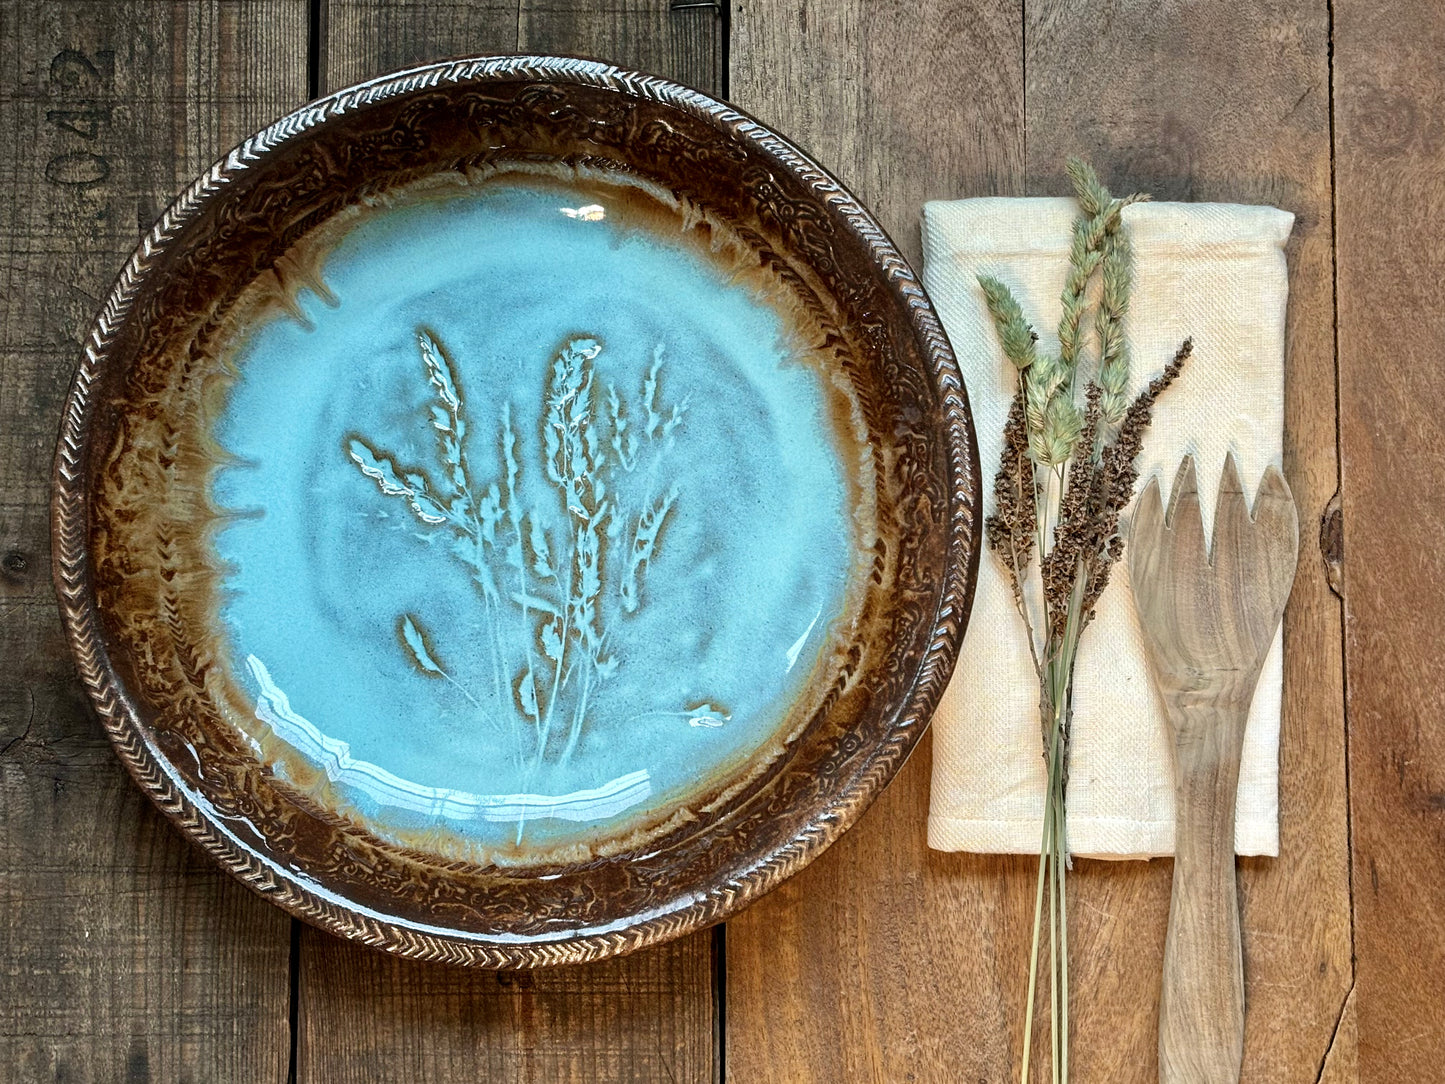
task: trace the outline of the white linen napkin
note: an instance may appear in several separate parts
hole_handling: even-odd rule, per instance
[[[1272,207],[1145,202],[1123,212],[1135,252],[1132,302],[1125,329],[1131,348],[1133,394],[1158,373],[1187,336],[1195,350],[1178,381],[1160,397],[1139,460],[1139,488],[1157,474],[1167,495],[1184,454],[1195,455],[1206,533],[1211,530],[1219,479],[1227,452],[1233,452],[1251,498],[1266,467],[1282,458],[1286,264],[1284,250],[1294,216]],[[1038,853],[1046,778],[1037,712],[1038,687],[1010,589],[994,554],[981,555],[977,591],[958,666],[933,721],[934,758],[928,840],[934,849],[1003,853]],[[1149,677],[1125,561],[1119,561],[1081,642],[1076,669],[1072,748],[1067,801],[1070,851],[1081,856],[1142,857],[1173,853],[1172,752],[1161,705]],[[1040,336],[1040,349],[1054,350],[1076,201],[1066,198],[988,198],[928,203],[923,214],[924,281],[958,355],[977,428],[986,515],[992,513],[992,479],[998,468],[1004,422],[1015,385],[1015,371],[1003,356],[975,276],[986,271],[1011,287]],[[1278,635],[1263,668],[1247,726],[1237,805],[1236,848],[1241,855],[1275,855],[1278,851],[1278,752],[1282,675],[1281,640]]]

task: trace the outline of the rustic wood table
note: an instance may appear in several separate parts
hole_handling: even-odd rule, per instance
[[[1004,1081],[1016,1074],[1035,861],[931,853],[925,846],[929,741],[852,833],[803,874],[723,927],[627,958],[576,969],[500,974],[418,965],[348,944],[297,923],[217,870],[143,799],[116,761],[77,683],[61,632],[49,580],[48,477],[60,410],[90,317],[138,236],[186,183],[239,138],[312,97],[376,73],[450,55],[520,51],[586,54],[653,71],[729,98],[797,140],[873,206],[909,258],[919,258],[918,212],[925,198],[1065,192],[1064,155],[1084,153],[1110,183],[1167,198],[1270,203],[1293,211],[1285,468],[1301,508],[1306,546],[1287,619],[1281,858],[1240,863],[1248,1007],[1246,1081],[1438,1081],[1445,1072],[1445,659],[1445,558],[1439,490],[1445,479],[1445,289],[1445,9],[1415,0],[1220,1],[912,0],[440,0],[0,0],[0,676],[0,1079],[79,1082],[688,1081]],[[1071,908],[1076,1080],[1153,1081],[1158,989],[1171,867],[1079,862]]]

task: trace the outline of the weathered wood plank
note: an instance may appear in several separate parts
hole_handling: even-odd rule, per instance
[[[569,54],[599,59],[663,76],[714,95],[723,92],[722,56],[724,35],[720,7],[695,4],[673,8],[668,0],[528,0],[522,4],[518,27],[519,51]]]
[[[520,0],[334,0],[322,0],[323,20],[321,27],[321,92],[325,93],[377,75],[449,57],[517,52]]]
[[[837,175],[871,208],[910,261],[921,261],[919,217],[923,200],[961,195],[1023,195],[1023,81],[1020,9],[1017,3],[1000,0],[974,5],[855,0],[741,0],[732,7],[730,98],[791,139]]]
[[[1346,649],[1358,989],[1359,1074],[1365,1080],[1439,1080],[1445,1060],[1445,1034],[1438,1017],[1445,995],[1445,750],[1440,721],[1445,709],[1445,657],[1439,649],[1445,617],[1445,518],[1435,494],[1445,473],[1445,426],[1440,405],[1445,385],[1438,349],[1445,327],[1439,282],[1445,269],[1445,176],[1441,169],[1445,108],[1445,9],[1404,0],[1376,3],[1335,2],[1335,90],[1341,442],[1345,565]]]
[[[1285,625],[1286,663],[1281,752],[1281,857],[1243,862],[1240,871],[1247,1010],[1244,1080],[1315,1081],[1352,982],[1340,604],[1330,590],[1317,542],[1319,521],[1337,485],[1329,124],[1328,13],[1324,0],[1275,0],[1244,6],[1210,3],[1172,6],[1145,13],[1126,1],[1079,5],[1057,0],[1030,0],[1027,33],[1029,187],[1034,192],[1067,192],[1062,165],[1067,154],[1083,154],[1116,189],[1144,189],[1163,199],[1275,204],[1297,214],[1290,247],[1285,468],[1299,508],[1304,549]],[[1078,880],[1071,948],[1083,967],[1075,987],[1074,1066],[1080,1079],[1153,1080],[1160,974],[1172,865],[1161,860],[1118,880],[1106,866]],[[1117,969],[1132,978],[1101,996],[1085,977],[1095,968]]]
[[[1358,1028],[1353,988],[1345,1002],[1335,1034],[1334,1040],[1322,1066],[1317,1084],[1360,1084]]]
[[[706,935],[632,956],[574,968],[494,973],[403,960],[356,947],[308,928],[303,933],[299,1012],[298,1081],[302,1084],[378,1084],[436,1080],[550,1084],[608,1082],[713,1081],[712,963]]]
[[[628,957],[582,968],[501,975],[411,963],[340,942],[308,929],[303,933],[300,977],[298,1079],[302,1084],[450,1079],[484,1081],[713,1081],[716,1077],[712,936],[707,932]],[[437,2],[384,3],[379,0],[330,0],[327,11],[323,91],[402,66],[456,55],[515,51],[588,55],[663,74],[714,92],[721,88],[721,15],[711,8],[670,11],[665,0],[613,0],[609,2],[452,4]]]
[[[720,11],[710,6],[673,9],[665,0],[381,0],[326,0],[323,47],[323,92],[382,73],[448,57],[519,52],[587,56],[662,75],[708,92],[720,92],[723,32]]]
[[[1111,183],[1152,189],[1162,197],[1274,202],[1300,215],[1293,244],[1286,467],[1307,522],[1314,522],[1335,488],[1326,12],[1323,5],[1278,4],[1247,13],[1206,5],[1172,6],[1135,19],[1125,5],[1029,4],[1021,42],[1018,6],[957,16],[966,26],[943,27],[933,6],[799,4],[736,7],[732,84],[737,101],[794,135],[874,206],[911,256],[917,256],[915,217],[924,198],[1022,190],[1022,108],[1026,99],[1028,190],[1063,193],[1062,158],[1072,151],[1091,156]],[[994,1080],[1015,1072],[1033,891],[1031,863],[926,853],[923,836],[928,766],[925,747],[850,837],[808,872],[728,926],[728,1070],[736,1081],[849,1079]],[[1286,628],[1289,661],[1282,759],[1283,859],[1246,863],[1241,875],[1250,1000],[1245,1079],[1315,1079],[1350,983],[1349,890],[1345,824],[1339,611],[1317,558],[1304,561]],[[1080,863],[1073,885],[1074,1066],[1079,1079],[1150,1080],[1154,1077],[1158,991],[1170,877],[1169,863]],[[1027,42],[1027,90],[1000,79]]]
[[[931,755],[928,739],[860,824],[811,867],[727,925],[727,1076],[738,1083],[785,1082],[998,1080],[1004,1077],[1022,1014],[1022,974],[1030,935],[1035,861],[929,853],[925,835]],[[1022,27],[1017,3],[958,4],[744,0],[733,8],[731,92],[738,104],[794,139],[870,204],[910,260],[920,258],[918,214],[925,199],[988,194],[1022,194],[1024,173]]]
[[[61,405],[90,320],[124,259],[164,204],[232,143],[305,97],[305,7],[279,0],[36,4],[9,0],[0,5],[0,275],[0,660],[0,958],[0,1064],[9,1079],[85,1081],[282,1081],[288,1068],[288,919],[222,873],[175,832],[130,783],[84,699],[62,634],[49,579],[48,482]]]

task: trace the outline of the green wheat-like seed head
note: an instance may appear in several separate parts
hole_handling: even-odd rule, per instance
[[[1110,203],[1110,197],[1108,192],[1099,181],[1096,173],[1087,162],[1076,156],[1070,156],[1066,162],[1066,172],[1073,186],[1076,197],[1085,215],[1096,216]]]
[[[1019,371],[1028,370],[1037,359],[1036,335],[1024,316],[1021,306],[1007,286],[997,279],[986,275],[978,275],[978,281],[984,294],[988,310],[992,318],[1005,355]]]
[[[1049,400],[1044,412],[1044,419],[1036,438],[1031,432],[1031,453],[1036,461],[1045,466],[1057,466],[1067,463],[1072,455],[1081,432],[1083,419],[1081,411],[1068,395],[1056,395]]]

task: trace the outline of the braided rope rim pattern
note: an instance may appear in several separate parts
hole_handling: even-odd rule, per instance
[[[813,860],[862,814],[907,758],[927,724],[952,671],[970,608],[979,555],[980,488],[976,444],[964,386],[950,344],[916,275],[873,217],[837,180],[781,136],[729,105],[670,81],[591,60],[501,55],[431,64],[349,87],[294,111],[239,144],[190,185],[165,211],[122,269],[92,326],[64,410],[55,463],[52,505],[52,570],[63,620],[81,680],[120,758],[149,798],[227,871],[288,912],[330,932],[407,957],[495,968],[581,963],[639,949],[719,921],[772,889]],[[469,938],[462,932],[399,921],[361,908],[273,863],[228,831],[204,797],[187,786],[150,739],[140,714],[116,674],[105,646],[91,584],[88,551],[89,495],[86,483],[90,419],[96,408],[96,385],[145,280],[170,245],[239,177],[263,164],[272,151],[330,119],[386,99],[444,85],[519,79],[581,84],[663,104],[700,118],[735,139],[753,144],[777,167],[792,173],[841,217],[906,306],[913,332],[929,361],[929,375],[939,399],[949,468],[948,562],[942,596],[911,693],[883,743],[802,831],[761,859],[685,905],[621,929],[560,936],[558,940],[511,943]]]

